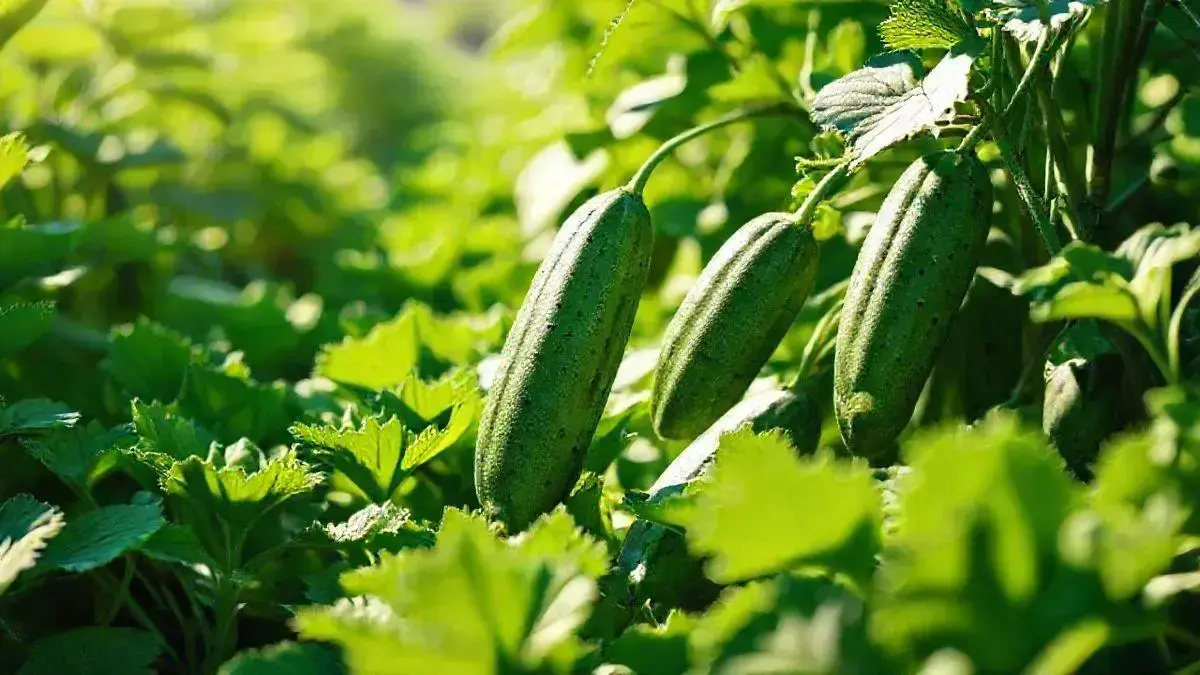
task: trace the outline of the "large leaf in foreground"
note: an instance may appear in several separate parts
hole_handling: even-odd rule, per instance
[[[795,449],[783,433],[775,431],[757,435],[747,428],[723,437],[711,481],[684,498],[686,504],[671,518],[686,529],[689,550],[713,557],[708,570],[715,581],[732,582],[802,566],[846,574],[862,585],[869,585],[881,543],[882,499],[867,465],[840,461],[826,455],[797,459]]]
[[[469,675],[506,672],[569,672],[583,648],[575,633],[586,619],[597,591],[595,581],[608,567],[604,546],[580,533],[562,510],[541,519],[526,533],[508,540],[497,539],[483,520],[452,509],[446,515],[435,548],[386,557],[380,565],[350,573],[342,579],[347,590],[369,596],[330,607],[301,610],[296,625],[304,638],[332,641],[340,646],[352,671],[386,675],[433,672]]]

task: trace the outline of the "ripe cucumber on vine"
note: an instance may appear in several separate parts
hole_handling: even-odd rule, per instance
[[[624,186],[600,194],[579,207],[563,224],[535,276],[506,340],[496,377],[488,394],[480,422],[475,459],[475,482],[478,498],[487,515],[517,532],[564,500],[583,472],[585,457],[611,392],[648,274],[653,244],[651,217],[641,196],[655,168],[682,144],[724,126],[762,115],[788,111],[787,106],[771,106],[735,112],[684,132],[664,143]]]

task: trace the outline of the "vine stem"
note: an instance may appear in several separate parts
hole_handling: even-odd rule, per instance
[[[989,127],[1000,129],[998,124],[1009,119],[1036,79],[1036,75],[1048,62],[1055,50],[1051,48],[1052,42],[1049,31],[1044,31],[1040,37],[1018,84],[1008,101],[999,119],[994,119],[992,124],[988,123],[986,116],[984,121],[978,125],[963,139],[958,148],[959,153],[964,153],[974,148],[983,138]]]
[[[1034,222],[1039,235],[1045,248],[1052,256],[1058,253],[1062,247],[1042,200],[1031,180],[1019,161],[1011,144],[1003,135],[997,134],[994,139],[1000,151],[1003,162],[1017,189],[1018,194]],[[995,116],[984,102],[979,102],[986,118],[984,123],[999,129]]]
[[[644,163],[625,187],[626,190],[637,196],[641,196],[655,168],[675,151],[679,147],[687,142],[717,129],[742,121],[756,117],[794,112],[795,107],[781,102],[761,107],[739,110],[687,130],[664,142]]]
[[[850,173],[851,159],[845,159],[832,169],[814,188],[807,196],[800,208],[792,214],[791,223],[799,225],[807,225],[821,202],[833,192]]]

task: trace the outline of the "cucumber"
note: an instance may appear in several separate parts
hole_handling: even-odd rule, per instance
[[[744,224],[720,249],[701,274],[666,329],[652,389],[651,410],[654,429],[663,438],[689,440],[703,432],[740,400],[791,326],[812,289],[817,269],[818,248],[809,228],[796,223],[792,214],[769,212]]]
[[[945,150],[913,161],[890,190],[867,237],[851,275],[838,333],[835,359],[834,400],[836,417],[844,444],[851,453],[876,461],[888,459],[902,430],[906,426],[971,283],[988,235],[992,203],[992,189],[987,171],[977,157]]]
[[[486,514],[512,531],[520,530],[563,500],[581,475],[585,456],[608,398],[629,336],[650,265],[653,243],[651,220],[642,198],[625,187],[600,194],[579,207],[565,222],[536,274],[504,345],[497,375],[488,394],[480,422],[475,460],[476,492]]]
[[[820,437],[821,419],[816,406],[806,394],[780,390],[770,390],[746,398],[731,409],[686,448],[668,467],[649,490],[650,502],[661,501],[684,490],[690,484],[706,475],[715,459],[722,435],[735,431],[747,424],[757,433],[779,428],[788,432],[800,453],[811,453],[816,447]],[[704,576],[703,561],[688,555],[683,534],[655,523],[639,519],[629,528],[617,562],[619,571],[628,578],[633,603],[649,600],[689,610],[701,609],[714,599],[721,588]]]

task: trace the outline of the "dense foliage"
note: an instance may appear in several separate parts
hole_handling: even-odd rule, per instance
[[[1193,0],[923,0],[819,2],[804,0],[485,0],[403,5],[387,0],[10,0],[0,3],[0,210],[0,672],[24,675],[511,673],[1200,673],[1200,277],[1200,21]],[[598,193],[623,187],[661,144],[682,131],[744,109],[756,113],[690,141],[644,176],[654,237],[649,270],[611,393],[570,494],[520,532],[488,520],[476,494],[476,439],[503,345],[535,273],[566,217]],[[844,295],[865,237],[906,166],[942,149],[977,155],[990,174],[990,232],[962,307],[941,307],[953,320],[906,428],[890,451],[854,458],[843,443],[834,404],[834,353]],[[789,405],[805,440],[761,422],[699,437],[718,455],[708,474],[679,490],[650,489],[689,442],[656,435],[651,400],[663,333],[707,263],[744,222],[800,206],[821,251],[811,294],[746,395]],[[966,206],[910,219],[952,233]],[[753,319],[713,332],[727,354]],[[625,563],[653,534],[658,557]]]

